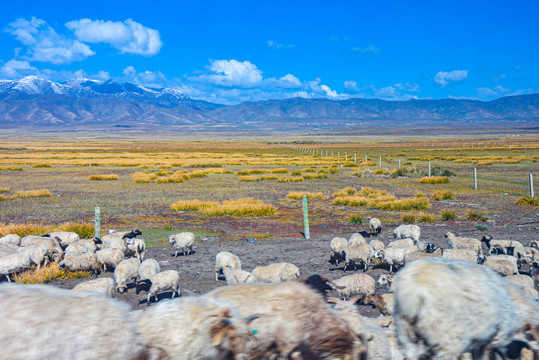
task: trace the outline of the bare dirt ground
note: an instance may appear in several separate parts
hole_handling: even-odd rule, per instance
[[[342,233],[335,231],[332,235],[315,236],[308,240],[301,237],[257,240],[252,243],[245,241],[219,242],[211,238],[197,243],[192,255],[174,257],[174,249],[168,246],[148,248],[145,259],[153,258],[159,261],[162,270],[176,270],[180,273],[181,291],[182,295],[201,295],[215,288],[226,285],[223,275],[218,282],[215,281],[214,268],[215,255],[221,251],[230,251],[241,258],[243,269],[250,271],[257,266],[278,262],[289,262],[298,266],[302,275],[322,274],[332,279],[355,273],[362,273],[362,270],[343,272],[342,263],[335,267],[328,262],[330,253],[330,240],[338,235],[349,239],[352,232]],[[520,240],[526,246],[533,240],[539,238],[539,221],[532,217],[523,224],[505,227],[499,226],[491,227],[486,231],[476,230],[471,222],[457,223],[421,224],[421,240],[430,242],[447,249],[447,243],[444,237],[445,231],[451,231],[461,236],[480,238],[487,233],[498,239]],[[150,304],[146,305],[146,293],[136,294],[135,288],[130,288],[127,293],[120,294],[115,291],[114,296],[119,300],[128,302],[134,309],[143,309],[155,303],[153,297]],[[69,289],[78,283],[89,279],[72,279],[66,282],[52,281],[51,285]],[[394,226],[387,226],[377,238],[386,244],[393,239],[392,232]],[[380,267],[370,267],[366,273],[378,280],[379,274],[389,274],[388,268]],[[380,315],[379,311],[369,306],[360,306],[360,310],[365,316],[375,317]],[[170,298],[171,292],[159,295],[159,301]],[[113,277],[112,272],[99,274],[99,277]],[[386,293],[388,289],[377,286],[377,292]],[[367,226],[358,226],[355,231],[365,231]],[[522,273],[527,273],[529,269],[523,266]],[[487,253],[487,248],[483,245],[483,251]],[[331,296],[338,296],[335,291]],[[367,237],[367,242],[373,239]]]

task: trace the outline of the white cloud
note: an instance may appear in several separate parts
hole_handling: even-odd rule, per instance
[[[263,80],[262,71],[257,68],[257,66],[248,61],[241,62],[233,59],[229,60],[210,60],[211,64],[206,68],[210,73],[188,78],[193,81],[210,83],[217,86],[230,87],[250,88],[255,87],[261,84]]]
[[[157,54],[163,45],[158,31],[146,27],[141,24],[129,19],[123,22],[118,22],[99,20],[82,19],[69,22],[65,24],[70,30],[74,31],[75,37],[83,42],[94,43],[107,43],[124,53],[128,53],[149,56]]]
[[[267,46],[272,49],[290,49],[295,47],[295,45],[291,44],[278,43],[274,41],[270,40],[266,41],[266,43]]]
[[[401,91],[408,92],[419,93],[420,92],[420,88],[418,84],[404,83],[398,83],[394,85],[396,89],[400,90]]]
[[[345,89],[353,93],[356,93],[360,91],[358,87],[357,82],[353,81],[345,81],[344,84]]]
[[[59,34],[43,20],[32,17],[30,21],[22,18],[16,20],[8,25],[5,31],[15,36],[15,38],[27,47],[26,51],[22,55],[22,59],[32,61],[46,62],[58,65],[71,63],[75,61],[80,61],[95,54],[87,45],[77,40],[68,38]]]
[[[467,78],[468,76],[468,71],[466,70],[456,70],[448,72],[443,71],[439,71],[434,77],[434,81],[442,87],[443,87],[447,86],[450,82],[454,82],[461,81]]]
[[[123,71],[124,77],[119,80],[129,82],[146,87],[163,88],[171,86],[170,82],[162,72],[158,71],[149,71],[137,72],[133,66],[127,66]]]
[[[354,47],[350,48],[349,51],[357,53],[362,53],[377,54],[381,51],[379,49],[374,46],[374,45],[371,44],[364,48],[356,47]]]
[[[28,61],[21,61],[13,59],[5,63],[0,69],[0,78],[5,79],[18,79],[30,75],[35,75],[39,74],[39,70],[36,68],[31,66]]]

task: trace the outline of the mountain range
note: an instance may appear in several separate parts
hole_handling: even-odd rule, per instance
[[[510,96],[487,102],[458,99],[392,101],[376,99],[354,98],[342,100],[295,98],[247,102],[236,105],[224,105],[193,99],[180,91],[168,88],[162,89],[145,87],[113,80],[101,81],[82,79],[59,83],[33,76],[29,76],[18,80],[0,80],[0,129],[97,130],[124,129],[202,131],[359,131],[376,127],[392,129],[396,128],[481,127],[539,127],[539,94]]]

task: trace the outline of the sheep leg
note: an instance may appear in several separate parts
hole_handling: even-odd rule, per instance
[[[151,296],[151,293],[148,293],[147,300],[147,304],[149,304]]]
[[[219,274],[219,270],[216,270],[215,273],[215,280],[218,281]]]
[[[5,275],[8,281],[9,284],[11,282],[10,278],[8,274]]]
[[[391,274],[392,270],[393,266],[394,265],[390,264],[390,270],[389,270]]]
[[[175,291],[172,291],[172,294],[171,299],[173,299],[175,295]]]
[[[178,250],[176,249],[175,253],[175,257],[179,256],[178,255]]]

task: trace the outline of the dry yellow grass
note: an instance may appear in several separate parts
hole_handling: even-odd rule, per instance
[[[270,170],[270,173],[274,174],[281,173],[287,173],[290,171],[286,168],[278,168]]]
[[[539,206],[539,197],[524,196],[520,196],[515,203],[516,205],[525,206]]]
[[[0,166],[0,171],[23,171],[22,167],[8,166]]]
[[[275,175],[271,174],[273,175],[262,175],[261,178],[263,180],[278,180],[279,178],[279,176]]]
[[[352,188],[345,188],[334,194],[335,198],[332,203],[335,205],[358,206],[363,206],[374,209],[393,211],[426,210],[430,208],[429,200],[424,197],[410,198],[396,199],[394,195],[390,194],[384,190],[378,190],[368,187],[364,187],[358,192]]]
[[[7,193],[11,190],[9,188],[0,188],[0,193]]]
[[[355,195],[357,194],[357,190],[353,188],[349,187],[340,190],[334,193],[333,194],[334,197],[350,196]]]
[[[171,210],[176,211],[196,211],[205,208],[218,206],[221,205],[217,202],[204,201],[196,200],[192,200],[190,201],[180,201],[175,203],[171,205]]]
[[[189,173],[188,174],[189,178],[199,178],[208,177],[208,175],[205,171],[201,170],[194,170]]]
[[[45,189],[40,190],[17,191],[15,195],[21,198],[27,198],[42,197],[46,197],[51,196],[51,192],[49,190]]]
[[[74,222],[70,222],[64,223],[57,227],[58,231],[74,232],[78,234],[81,239],[89,239],[95,235],[95,228],[93,222]]]
[[[12,277],[17,283],[24,284],[42,284],[50,281],[56,279],[83,278],[91,276],[92,272],[88,271],[70,272],[66,270],[60,270],[58,264],[53,263],[46,266],[44,266],[38,269],[25,271]]]
[[[0,237],[10,234],[16,234],[22,237],[29,235],[39,235],[48,233],[53,231],[53,227],[40,224],[6,224],[0,223]]]
[[[369,166],[376,166],[377,164],[373,161],[366,161],[368,162],[362,161],[364,162],[361,162],[360,166],[364,167]]]
[[[261,180],[261,177],[255,176],[247,175],[245,176],[241,176],[240,179],[241,182],[246,182],[257,181]]]
[[[156,184],[157,183],[180,183],[189,180],[190,176],[182,172],[175,172],[174,174],[169,177],[159,177],[155,179]]]
[[[452,191],[450,190],[438,190],[440,191],[436,191],[431,195],[431,199],[434,201],[449,200],[454,200],[455,198]]]
[[[423,184],[438,184],[449,183],[449,178],[445,176],[433,176],[431,177],[425,177],[421,178],[419,182]]]
[[[103,175],[92,175],[88,177],[88,180],[97,181],[103,181],[118,180],[118,175],[112,174],[105,174]]]
[[[51,168],[52,166],[50,164],[46,163],[42,163],[38,164],[32,164],[31,166],[34,168]]]
[[[287,180],[290,182],[299,182],[304,181],[304,177],[300,176],[295,176],[297,177],[291,177]]]
[[[420,212],[419,217],[419,221],[425,223],[436,223],[437,221],[437,219],[435,215]]]
[[[319,192],[318,193],[304,192],[290,192],[286,197],[287,199],[298,200],[302,199],[304,197],[302,196],[307,196],[308,199],[321,199],[325,198],[324,194]]]
[[[130,174],[130,176],[136,183],[148,183],[150,182],[158,176],[154,173],[138,172],[137,172]]]
[[[221,205],[213,207],[203,208],[199,211],[203,214],[210,216],[243,216],[241,217],[250,216],[266,216],[275,215],[276,209],[273,205],[264,203],[262,201],[251,198],[243,198],[243,199],[224,201]]]

